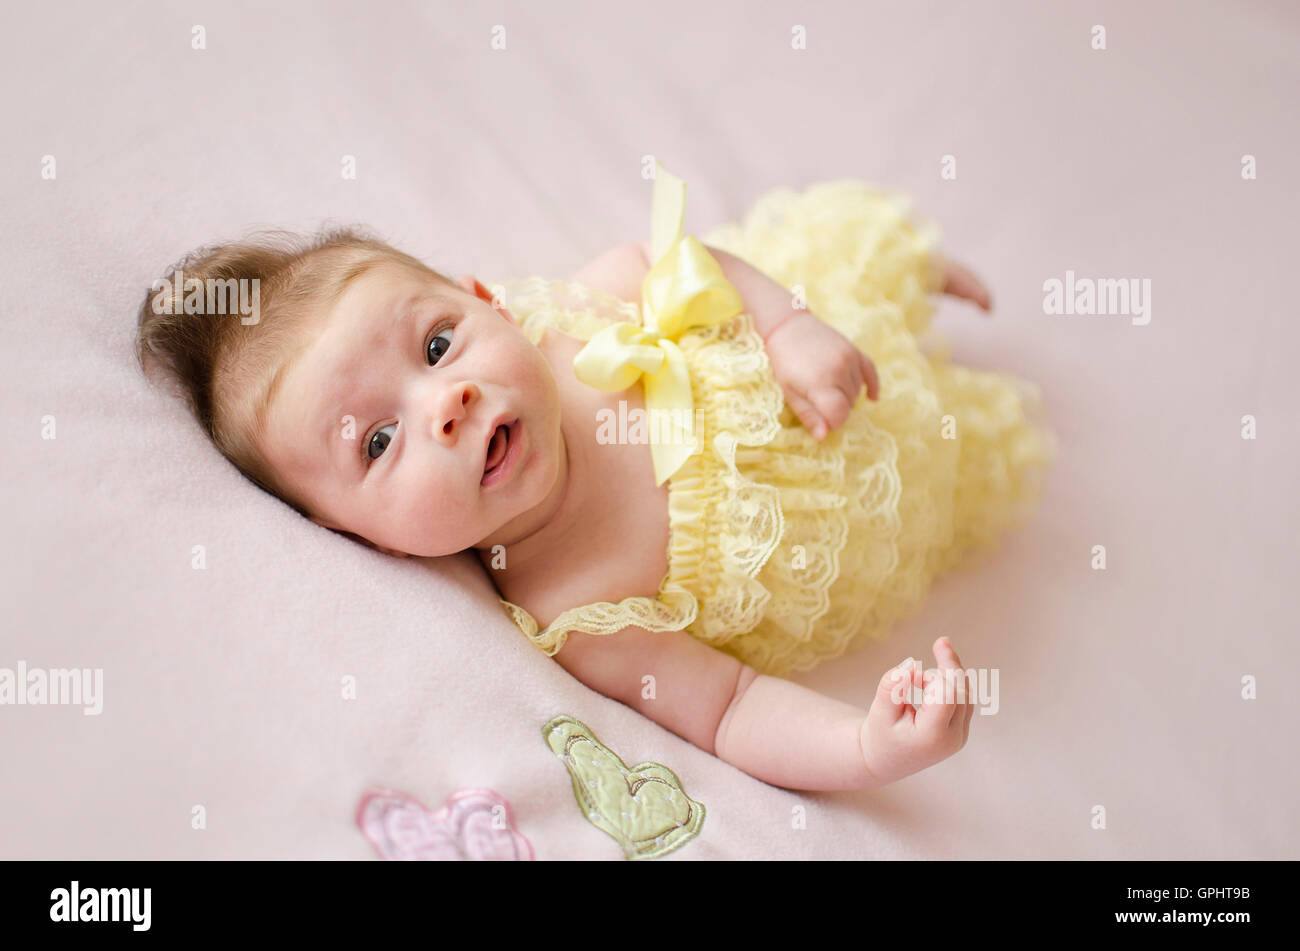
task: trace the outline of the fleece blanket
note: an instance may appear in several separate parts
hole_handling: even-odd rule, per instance
[[[1300,857],[1293,687],[1300,443],[1293,286],[1300,16],[1286,3],[925,4],[677,2],[619,9],[600,3],[393,3],[25,4],[7,12],[0,61],[5,99],[0,171],[6,341],[0,346],[4,612],[0,680],[46,687],[0,706],[0,858],[343,858],[446,854],[475,838],[479,855],[624,860],[624,847],[586,814],[543,726],[581,724],[624,764],[660,763],[703,810],[693,837],[662,844],[661,860],[822,858],[1275,859]],[[991,284],[995,316],[943,301],[935,319],[958,361],[1038,381],[1062,449],[1037,516],[990,557],[943,580],[892,637],[795,679],[864,708],[882,671],[950,634],[967,665],[999,670],[998,712],[974,718],[969,745],[950,760],[880,791],[796,793],[759,782],[581,684],[522,638],[475,560],[393,560],[310,523],[248,482],[220,457],[173,394],[145,382],[132,358],[135,311],[151,281],[190,248],[257,230],[358,222],[452,275],[568,277],[590,258],[649,229],[648,154],[689,182],[689,232],[737,219],[764,189],[853,176],[907,191],[944,232],[944,247]],[[1064,288],[1120,278],[1146,292],[1119,314],[1090,315]],[[72,690],[57,670],[93,671],[78,704],[40,702]]]

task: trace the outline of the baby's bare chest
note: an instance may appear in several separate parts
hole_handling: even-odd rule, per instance
[[[620,392],[604,392],[588,386],[572,375],[572,359],[583,343],[560,335],[546,347],[556,373],[571,456],[582,468],[577,513],[563,542],[552,549],[553,556],[539,562],[506,598],[523,607],[543,626],[566,609],[599,601],[616,602],[627,597],[655,597],[667,572],[670,535],[667,486],[656,486],[649,444],[636,438],[636,428],[618,424],[620,420],[644,411],[644,397],[639,384]]]

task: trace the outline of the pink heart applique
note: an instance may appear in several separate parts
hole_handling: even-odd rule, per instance
[[[527,839],[515,829],[513,817],[507,801],[489,788],[464,789],[451,795],[441,809],[433,813],[411,796],[388,790],[369,792],[363,797],[356,816],[358,826],[382,859],[439,861],[458,860],[533,861],[533,850]]]

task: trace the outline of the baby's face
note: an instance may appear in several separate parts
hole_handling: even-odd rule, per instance
[[[515,540],[512,533],[530,523],[529,514],[550,497],[564,466],[559,393],[550,366],[507,311],[494,309],[484,285],[466,275],[455,290],[398,264],[383,262],[351,283],[329,313],[321,331],[288,370],[268,411],[262,448],[272,466],[317,514],[316,523],[359,536],[387,553],[436,556]],[[509,426],[508,440],[493,435],[500,423]],[[487,473],[489,459],[504,463]]]

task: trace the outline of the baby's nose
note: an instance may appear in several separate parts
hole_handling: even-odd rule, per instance
[[[435,439],[447,444],[453,444],[459,436],[462,425],[480,394],[478,387],[471,381],[463,381],[450,388],[439,404],[432,421],[433,435]]]

